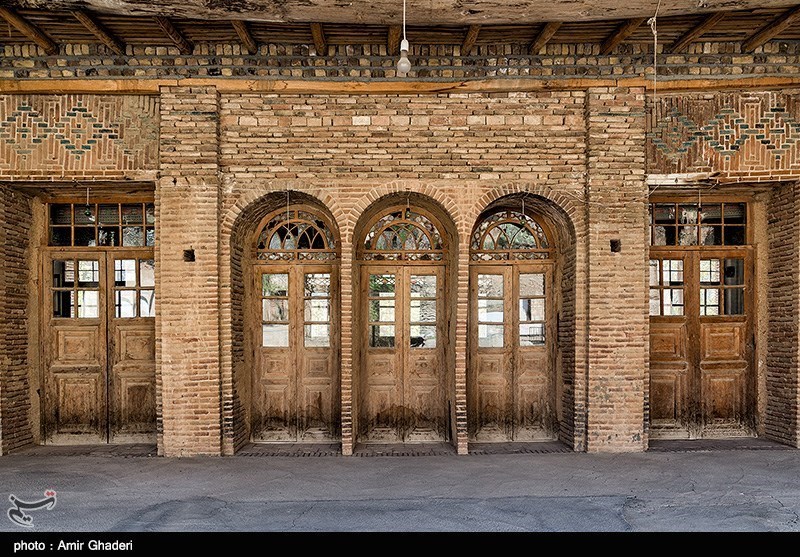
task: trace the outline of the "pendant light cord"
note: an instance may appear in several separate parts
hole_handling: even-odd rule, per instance
[[[403,0],[403,40],[407,40],[406,37],[406,0]]]

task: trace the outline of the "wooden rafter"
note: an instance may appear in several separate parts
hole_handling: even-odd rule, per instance
[[[465,35],[461,48],[461,56],[469,56],[478,38],[481,29],[481,25],[470,25]]]
[[[529,46],[529,53],[536,56],[546,45],[562,25],[562,22],[547,22],[542,28],[535,39]]]
[[[606,55],[611,53],[615,48],[632,34],[645,22],[647,18],[635,18],[627,20],[618,27],[602,44],[600,50],[600,55]]]
[[[251,33],[246,22],[241,20],[232,20],[231,23],[239,37],[242,44],[250,54],[256,54],[258,51],[258,45]]]
[[[0,16],[29,39],[39,46],[49,55],[55,55],[58,51],[58,45],[46,33],[13,10],[5,7],[0,6]]]
[[[782,14],[763,27],[742,44],[742,50],[745,52],[750,52],[761,46],[776,36],[797,21],[800,17],[800,4]]]
[[[726,12],[717,12],[709,15],[698,24],[678,38],[673,44],[669,46],[667,50],[672,53],[678,52],[684,49],[690,44],[698,39],[717,24],[726,16]]]
[[[391,56],[395,56],[399,54],[399,50],[402,33],[402,27],[399,25],[391,25],[388,30],[387,47],[387,53]]]
[[[76,10],[71,12],[73,16],[101,41],[104,45],[117,54],[121,56],[125,54],[125,45],[88,12],[80,10]]]
[[[325,36],[323,27],[321,23],[310,23],[313,40],[317,53],[317,54],[323,56],[327,54],[327,44]]]
[[[178,48],[182,55],[191,54],[193,50],[193,44],[179,31],[173,25],[169,18],[162,16],[156,16],[155,19],[158,25],[167,36]]]

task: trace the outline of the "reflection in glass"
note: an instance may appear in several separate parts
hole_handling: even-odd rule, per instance
[[[478,299],[478,320],[481,322],[502,323],[504,316],[504,304],[503,300],[496,300]]]
[[[142,227],[123,227],[122,232],[122,245],[126,247],[136,247],[145,245],[143,229]]]
[[[270,273],[266,273],[262,275],[262,296],[288,296],[288,274],[282,273],[278,274]]]
[[[410,305],[410,317],[412,322],[436,322],[436,300],[411,300]]]
[[[103,246],[108,246],[113,247],[119,245],[119,227],[100,227],[98,233],[98,245]]]
[[[369,310],[369,321],[374,322],[395,322],[395,302],[393,299],[389,300],[382,300],[371,300]]]
[[[394,325],[370,325],[369,346],[375,348],[390,347],[394,347],[395,343],[395,332]]]
[[[289,347],[289,328],[288,324],[262,324],[262,345],[265,347]]]
[[[306,324],[304,327],[304,346],[309,347],[330,347],[330,333],[328,324]]]
[[[410,346],[413,348],[436,348],[436,325],[411,325],[410,330]]]
[[[692,246],[697,245],[698,235],[698,231],[697,227],[692,225],[693,226],[683,226],[679,227],[679,246]]]
[[[519,335],[520,346],[540,346],[544,344],[545,340],[545,332],[543,323],[535,323],[529,324],[521,323],[519,326]]]
[[[140,281],[142,287],[155,287],[155,277],[154,260],[139,260]]]
[[[535,273],[531,274],[519,274],[519,295],[523,297],[544,296],[544,273]]]
[[[722,245],[722,227],[718,226],[702,226],[700,230],[700,245]]]
[[[146,232],[146,245],[150,247],[154,246],[155,244],[155,229],[152,227],[147,227]]]
[[[700,280],[701,284],[713,284],[715,285],[720,284],[720,260],[716,259],[704,259],[700,261]]]
[[[91,291],[79,290],[77,293],[78,318],[97,318],[99,315],[99,291]]]
[[[53,317],[58,318],[75,318],[74,307],[74,297],[75,295],[73,291],[53,291]]]
[[[672,260],[667,259],[662,260],[663,282],[664,285],[674,286],[683,285],[683,259]]]
[[[326,273],[313,274],[307,273],[304,278],[305,282],[305,297],[328,297],[330,292],[330,274]]]
[[[139,294],[140,296],[140,317],[155,317],[155,299],[154,290],[141,290]]]
[[[288,321],[288,299],[262,299],[262,321],[275,321],[284,322]]]
[[[83,287],[96,288],[99,284],[99,262],[95,260],[83,260],[78,262],[78,286]]]
[[[683,315],[683,308],[684,304],[683,299],[683,289],[663,289],[663,315]]]
[[[487,348],[498,347],[503,347],[504,339],[504,325],[488,325],[478,324],[478,346]]]
[[[661,314],[660,307],[660,293],[659,289],[655,288],[650,288],[649,305],[650,310],[649,313],[652,316],[657,316]]]
[[[118,318],[132,318],[136,317],[136,308],[137,294],[136,290],[117,290],[115,294],[115,316]]]
[[[744,298],[744,288],[726,288],[724,291],[724,311],[725,315],[745,315]]]
[[[57,288],[66,287],[70,288],[74,286],[75,275],[74,270],[74,261],[70,260],[53,260],[53,287]]]
[[[649,260],[649,282],[650,286],[659,286],[659,260]]]
[[[369,297],[393,297],[395,290],[395,275],[388,274],[386,275],[369,275]]]
[[[308,321],[325,322],[329,321],[330,316],[329,299],[309,299],[305,301],[305,320]]]
[[[478,274],[478,297],[497,297],[502,298],[503,294],[503,275]]]
[[[70,246],[72,242],[71,232],[71,228],[63,227],[51,227],[50,232],[50,240],[49,245],[54,246]]]
[[[96,246],[96,237],[95,233],[96,229],[93,227],[75,227],[74,231],[75,239],[74,246]]]
[[[700,293],[700,315],[719,315],[719,289],[713,288],[701,288]]]
[[[744,285],[744,259],[724,259],[724,284],[729,286],[738,285]]]
[[[544,321],[545,317],[545,301],[542,297],[537,299],[520,299],[519,302],[520,318],[519,316],[520,321]]]
[[[128,259],[120,260],[119,259],[114,261],[115,267],[115,286],[136,287],[136,260],[130,260]]]
[[[436,275],[411,275],[410,282],[411,296],[415,298],[431,298],[436,297]]]

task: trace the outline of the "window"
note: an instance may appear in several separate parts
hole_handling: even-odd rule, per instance
[[[323,261],[332,260],[336,258],[334,237],[324,219],[320,216],[307,210],[290,209],[277,212],[267,223],[261,231],[257,241],[257,256],[258,260],[276,262],[297,260],[302,261]]]
[[[478,346],[482,348],[499,348],[504,346],[504,276],[499,274],[478,274],[478,296],[477,300],[478,312]]]
[[[531,217],[518,211],[504,210],[493,214],[483,219],[473,234],[471,241],[471,260],[476,261],[489,261],[546,259],[552,257],[551,243],[548,238],[542,225]]]
[[[705,203],[701,204],[683,203],[652,203],[650,208],[651,246],[736,246],[745,245],[747,241],[747,203]]]
[[[114,288],[115,318],[155,317],[155,276],[154,259],[115,259],[114,264]]]
[[[728,258],[724,259],[700,259],[700,316],[726,315],[745,315],[744,299],[744,259],[736,258]]]
[[[519,278],[519,346],[542,346],[545,342],[545,273],[520,273]]]
[[[366,261],[390,260],[425,261],[441,261],[443,257],[443,243],[442,238],[435,224],[425,215],[406,208],[391,211],[379,219],[371,228],[367,234],[363,247],[362,259]]]
[[[437,277],[433,275],[411,275],[410,280],[410,348],[435,348],[437,340],[436,336],[437,290]]]
[[[48,204],[49,232],[48,245],[54,246],[99,247],[142,247],[155,245],[155,208],[153,203],[126,203],[70,204]]]
[[[680,259],[651,259],[649,265],[650,301],[650,316],[677,316],[684,315],[684,261]]]
[[[100,289],[100,262],[96,260],[86,260],[64,259],[52,261],[52,272],[53,318],[62,318],[95,319],[100,317],[99,299]]]
[[[369,279],[368,301],[369,307],[369,346],[373,348],[390,348],[395,346],[396,275],[391,274],[370,274]]]
[[[331,273],[305,273],[304,278],[304,347],[330,347],[331,295]]]
[[[289,275],[285,273],[263,273],[262,278],[262,343],[264,347],[289,347]]]

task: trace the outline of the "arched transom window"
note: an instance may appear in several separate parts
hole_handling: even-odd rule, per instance
[[[444,248],[441,235],[435,224],[426,216],[409,208],[400,208],[391,211],[379,219],[371,228],[367,234],[363,246],[362,258],[369,261],[378,260],[439,261],[443,259]]]
[[[476,261],[496,261],[519,260],[546,259],[552,256],[552,246],[544,229],[538,222],[528,215],[514,210],[503,210],[486,216],[474,232],[471,241],[471,260]]]
[[[336,259],[336,249],[334,237],[322,217],[308,210],[300,209],[290,209],[276,212],[263,228],[257,240],[257,256],[259,260],[276,261],[306,260],[311,261],[322,261]]]

